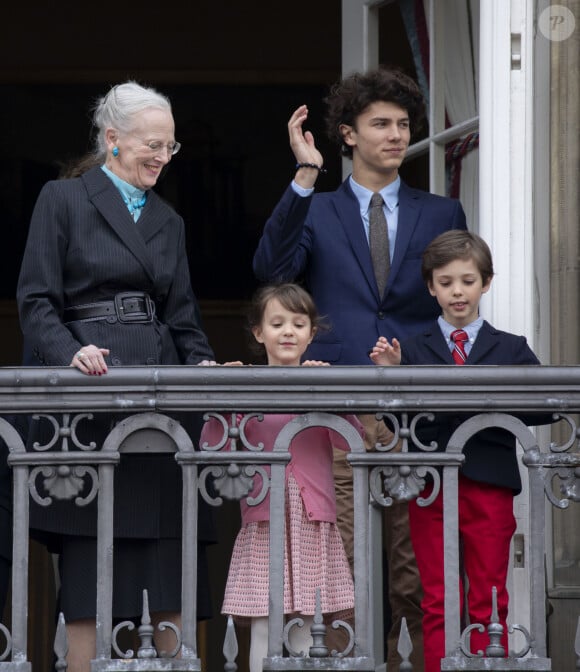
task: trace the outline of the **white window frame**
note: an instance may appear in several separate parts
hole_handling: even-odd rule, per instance
[[[445,128],[444,72],[443,67],[443,39],[430,40],[429,52],[430,66],[430,77],[429,136],[410,146],[407,155],[407,159],[429,153],[429,191],[436,194],[445,195],[446,176],[445,171],[445,145],[479,128],[479,120],[477,116]],[[342,74],[346,75],[354,71],[363,71],[378,66],[379,40],[379,8],[394,0],[343,0],[342,11],[343,42],[342,47]],[[441,36],[443,32],[443,21],[444,3],[428,0],[426,13],[429,24],[429,34]],[[348,162],[345,166],[346,175],[351,170]]]

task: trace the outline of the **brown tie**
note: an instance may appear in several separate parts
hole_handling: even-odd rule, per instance
[[[387,280],[390,268],[390,261],[389,244],[387,223],[383,208],[383,199],[380,193],[374,193],[371,199],[369,217],[369,243],[372,262],[376,281],[380,296],[383,295]]]
[[[454,348],[452,352],[453,359],[457,365],[464,365],[467,357],[464,344],[468,339],[467,333],[464,330],[458,329],[451,333],[450,338],[454,343]]]

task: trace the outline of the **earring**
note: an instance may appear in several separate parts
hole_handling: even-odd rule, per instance
[[[112,153],[114,157],[118,157],[119,154],[119,150],[117,146],[115,146],[112,151]]]

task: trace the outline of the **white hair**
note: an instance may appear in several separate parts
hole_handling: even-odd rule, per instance
[[[142,86],[133,80],[112,87],[107,94],[97,100],[93,115],[93,123],[97,130],[95,141],[95,153],[99,156],[105,157],[106,153],[105,133],[107,128],[114,128],[124,133],[132,131],[134,121],[133,117],[149,107],[171,112],[171,104],[168,98],[154,89]]]

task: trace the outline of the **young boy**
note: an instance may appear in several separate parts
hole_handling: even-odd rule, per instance
[[[422,274],[429,291],[437,300],[442,312],[438,320],[420,334],[401,343],[380,337],[372,351],[371,358],[376,365],[411,365],[471,364],[484,365],[536,365],[540,363],[523,337],[497,330],[479,316],[480,296],[489,290],[494,273],[491,253],[485,241],[473,233],[457,230],[443,233],[431,242],[422,256]],[[464,449],[465,461],[460,470],[458,495],[459,531],[463,546],[464,571],[469,580],[468,609],[470,622],[486,625],[490,622],[492,586],[496,586],[500,622],[504,628],[503,644],[507,653],[507,628],[508,594],[506,584],[511,539],[516,527],[513,511],[513,497],[521,491],[514,435],[500,428],[490,428],[480,432],[467,442]],[[441,491],[433,504],[420,508],[414,501],[409,508],[411,536],[423,586],[423,624],[425,672],[439,672],[441,658],[445,656],[444,624],[443,521]],[[435,417],[435,422],[420,422],[417,428],[418,439],[424,443],[436,441],[439,450],[444,451],[451,435],[462,419],[448,414]],[[471,632],[471,652],[484,651],[489,642],[487,633]],[[421,496],[429,494],[434,486],[428,483]]]

